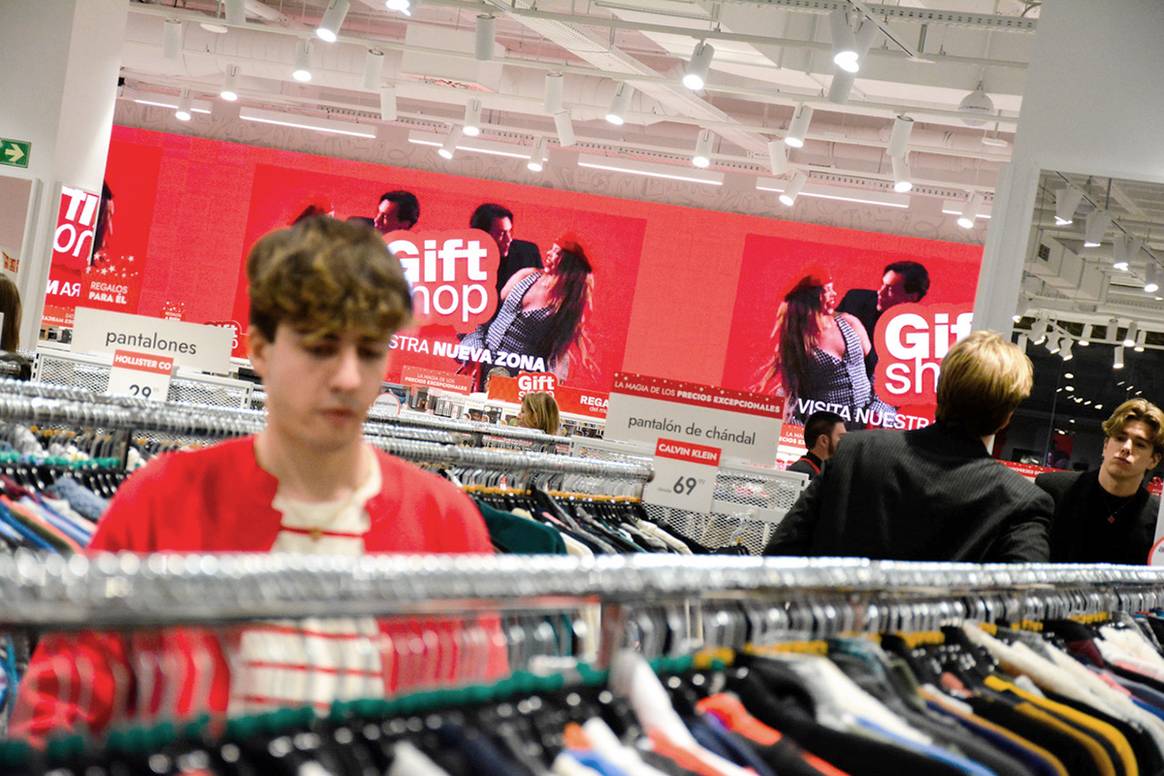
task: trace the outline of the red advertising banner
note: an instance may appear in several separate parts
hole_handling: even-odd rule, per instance
[[[401,378],[402,384],[412,387],[434,388],[466,395],[472,391],[472,382],[471,378],[453,373],[412,366],[406,366],[402,369]]]
[[[88,306],[232,327],[237,331],[235,355],[245,356],[248,307],[244,262],[250,247],[263,234],[290,224],[310,206],[341,219],[360,219],[386,232],[421,287],[413,297],[430,314],[392,339],[393,353],[386,379],[398,380],[404,365],[464,374],[481,391],[489,373],[549,372],[569,387],[601,394],[610,391],[616,371],[652,375],[738,391],[754,391],[786,401],[788,421],[802,422],[813,401],[841,404],[853,415],[891,417],[905,427],[925,420],[924,401],[888,395],[888,385],[916,384],[916,358],[905,358],[911,370],[876,386],[875,361],[866,357],[867,385],[839,385],[840,398],[822,390],[791,392],[775,372],[778,316],[790,291],[812,296],[802,279],[820,270],[832,283],[831,299],[852,343],[835,326],[814,359],[848,360],[847,374],[871,351],[883,356],[875,334],[879,320],[905,304],[971,307],[981,258],[981,247],[684,207],[466,177],[115,126],[96,224],[75,223],[94,232],[80,243],[80,257],[95,244],[91,266],[113,269],[95,285],[57,274],[49,315],[64,319],[84,296],[94,295]],[[405,194],[416,204],[403,220],[397,200],[381,198]],[[805,383],[826,384],[829,370],[817,370]],[[491,271],[493,250],[498,260],[492,282],[480,278]]]
[[[720,461],[721,449],[716,447],[711,447],[683,441],[661,438],[657,441],[655,454],[660,457],[714,466],[718,466]]]
[[[552,390],[545,391],[553,394],[561,412],[598,418],[606,418],[609,402],[609,394],[601,392],[584,390],[559,383],[555,382]],[[535,378],[527,381],[527,386],[532,386],[534,391],[538,390],[536,386],[544,386],[549,383],[545,378],[553,375],[519,375],[518,379],[499,376],[490,378],[487,397],[493,400],[519,403],[528,389],[523,390],[521,386],[521,378]]]

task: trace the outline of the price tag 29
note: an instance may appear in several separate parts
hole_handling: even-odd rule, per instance
[[[654,479],[645,487],[643,499],[647,503],[704,514],[710,513],[713,501],[715,484],[722,449],[682,441],[660,438],[657,442],[654,463]]]
[[[147,353],[117,350],[114,355],[113,363],[108,390],[109,395],[123,396],[161,402],[167,401],[174,365],[173,358]]]

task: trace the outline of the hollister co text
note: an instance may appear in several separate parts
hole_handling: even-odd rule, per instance
[[[106,332],[106,346],[114,345],[121,346],[130,346],[165,352],[171,352],[192,355],[197,355],[197,344],[166,339],[153,334],[129,334],[114,332]]]

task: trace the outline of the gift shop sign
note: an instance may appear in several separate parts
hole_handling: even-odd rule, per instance
[[[432,388],[460,394],[467,395],[472,391],[473,380],[471,376],[413,366],[405,365],[402,370],[401,381],[404,385],[411,387]]]
[[[172,358],[175,364],[203,372],[226,374],[229,370],[232,333],[226,328],[80,307],[76,309],[74,332],[71,347],[75,353],[109,353],[128,349]]]
[[[107,394],[117,396],[125,396],[158,402],[165,402],[168,397],[170,384],[174,368],[174,358],[125,350],[115,350]]]
[[[602,419],[606,417],[609,403],[609,394],[596,391],[582,390],[559,382],[554,375],[547,373],[520,373],[517,378],[497,376],[489,378],[487,399],[519,404],[525,394],[531,392],[545,392],[553,394],[561,412]],[[551,391],[545,388],[551,385],[549,378],[553,380]]]
[[[467,333],[491,319],[498,302],[496,282],[500,256],[496,243],[486,231],[473,229],[415,233],[401,230],[388,233],[385,237],[389,250],[400,262],[410,286],[414,316],[419,325],[442,324],[451,326],[458,332]]]
[[[874,344],[878,357],[874,382],[879,396],[892,406],[933,406],[936,402],[936,391],[941,361],[956,342],[972,332],[972,312],[964,305],[927,305],[908,303],[893,307],[878,319],[874,334]]]
[[[720,447],[724,456],[767,467],[774,465],[784,412],[784,399],[770,396],[619,372],[615,374],[604,433],[605,439],[645,443],[653,446],[662,438]]]
[[[717,472],[722,452],[720,448],[667,438],[659,438],[656,443],[655,458],[653,464],[654,478],[644,487],[643,500],[647,503],[703,514],[711,513]]]

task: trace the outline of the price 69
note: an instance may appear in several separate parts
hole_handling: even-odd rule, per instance
[[[676,481],[672,488],[673,492],[679,495],[690,495],[702,481],[694,477],[679,477]]]

